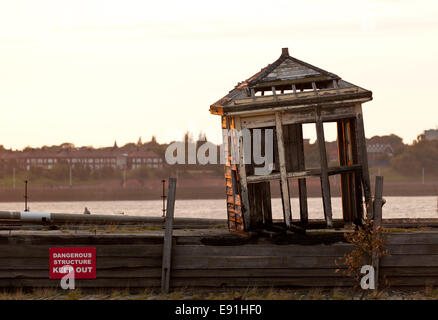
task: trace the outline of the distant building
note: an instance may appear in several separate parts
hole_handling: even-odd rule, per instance
[[[438,129],[432,129],[428,130],[425,130],[423,135],[426,140],[438,140]]]
[[[94,149],[90,148],[82,148],[80,149],[69,149],[54,153],[42,150],[18,151],[5,153],[0,157],[3,162],[10,160],[15,160],[18,166],[29,171],[31,167],[39,167],[50,170],[57,164],[61,162],[71,164],[72,167],[87,167],[93,170],[107,167],[123,169],[135,169],[144,166],[150,168],[163,168],[163,159],[153,151],[143,151],[125,152],[121,151],[116,148]]]
[[[163,166],[163,160],[155,153],[151,151],[134,151],[136,152],[129,153],[127,158],[128,162],[128,167],[132,169],[136,169],[141,167],[144,166],[150,168],[162,168]]]
[[[393,149],[390,144],[367,144],[367,148],[368,160],[372,165],[373,163],[374,162],[379,161],[382,157],[383,156],[392,157],[394,152]]]

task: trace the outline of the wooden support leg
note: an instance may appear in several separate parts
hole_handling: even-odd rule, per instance
[[[327,227],[331,228],[333,225],[332,213],[331,200],[330,185],[328,175],[328,170],[327,157],[325,143],[324,131],[323,124],[320,117],[320,108],[317,108],[317,116],[316,123],[317,139],[319,150],[320,155],[321,175],[321,184],[323,201],[323,205],[325,217],[327,223]]]
[[[298,179],[299,196],[300,204],[300,218],[301,222],[306,223],[308,222],[308,212],[307,195],[307,191],[306,180],[306,178]],[[302,124],[297,124],[296,126],[297,150],[298,169],[304,171],[305,169],[304,147],[303,138],[302,128]]]
[[[361,172],[357,172],[351,173],[352,177],[352,182],[354,194],[354,200],[353,204],[357,210],[352,211],[354,212],[353,220],[356,225],[362,225],[363,217],[363,206],[362,193]],[[358,164],[359,160],[356,141],[357,141],[356,134],[356,129],[355,118],[348,121],[349,125],[350,139],[351,142],[352,160],[354,164]]]
[[[344,222],[349,223],[357,220],[358,201],[362,198],[357,198],[358,191],[355,181],[356,174],[352,172],[341,173],[341,188],[342,196],[343,216]],[[348,166],[358,163],[354,158],[354,153],[355,145],[353,140],[352,129],[350,120],[342,120],[338,122],[338,138],[339,164],[342,166]],[[359,183],[359,189],[362,187]]]
[[[382,221],[383,191],[383,176],[377,176],[375,183],[375,199],[373,203],[374,215],[374,232],[376,232],[376,229],[381,226]],[[373,248],[372,253],[372,264],[375,270],[375,289],[378,289],[379,283],[379,272],[380,260],[377,253]]]
[[[172,237],[173,231],[174,211],[175,204],[176,184],[176,178],[169,178],[168,191],[167,206],[165,224],[165,230],[163,247],[162,262],[161,290],[164,294],[169,292],[170,282],[171,260],[172,246]]]
[[[290,196],[287,176],[286,165],[285,150],[283,140],[283,131],[281,117],[280,113],[276,112],[275,114],[276,122],[276,132],[278,149],[278,153],[280,173],[280,185],[282,200],[284,220],[287,227],[291,227],[292,216],[291,211]]]
[[[352,221],[352,212],[350,204],[350,197],[348,185],[348,173],[341,173],[341,192],[342,204],[343,218],[344,222]],[[339,166],[346,166],[346,152],[344,132],[344,123],[342,120],[337,122],[337,138],[338,146]]]
[[[370,181],[369,174],[367,153],[366,146],[366,142],[362,112],[361,104],[356,105],[356,140],[358,155],[358,161],[362,168],[362,172],[361,176],[365,199],[367,216],[368,219],[373,219],[373,207],[372,202]]]
[[[240,190],[242,206],[242,210],[244,223],[244,227],[245,231],[249,230],[251,222],[251,216],[249,200],[247,179],[246,170],[246,166],[244,162],[243,138],[241,134],[238,138],[234,136],[234,146],[239,145],[240,147],[238,148],[239,152],[239,172]],[[235,120],[235,127],[237,131],[241,131],[240,117],[236,115]]]

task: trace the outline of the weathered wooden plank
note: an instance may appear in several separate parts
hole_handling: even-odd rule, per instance
[[[240,193],[242,204],[243,219],[244,225],[244,229],[247,230],[250,228],[251,214],[249,195],[248,187],[247,182],[247,177],[245,161],[244,156],[244,147],[243,135],[239,135],[238,140],[233,142],[235,143],[239,154],[239,173],[240,189]],[[235,116],[235,126],[237,131],[241,131],[242,129],[241,121],[240,116]]]
[[[322,108],[321,111],[321,117],[323,120],[334,119],[338,120],[339,119],[343,119],[354,118],[355,116],[355,107],[353,106],[347,106],[349,107],[333,108]]]
[[[368,219],[373,219],[373,209],[371,193],[371,188],[369,174],[368,163],[368,159],[366,147],[366,141],[364,127],[361,104],[357,104],[356,107],[356,116],[355,120],[356,138],[356,142],[358,153],[358,160],[362,167],[362,181],[364,192],[366,206],[367,216]]]
[[[241,127],[250,129],[255,128],[262,128],[275,126],[275,119],[274,115],[260,115],[262,116],[242,117],[241,118]]]
[[[272,256],[282,257],[283,256],[298,257],[302,256],[307,257],[327,256],[331,257],[342,256],[352,250],[353,246],[349,244],[335,244],[333,245],[313,245],[309,246],[299,245],[251,245],[229,246],[216,246],[194,245],[175,246],[174,256],[223,256],[228,257],[233,256],[245,258],[251,256],[263,256],[267,257]]]
[[[341,184],[341,192],[342,206],[343,218],[345,222],[349,222],[353,221],[353,212],[351,194],[351,189],[349,185],[349,173],[343,173],[340,178]],[[337,121],[337,137],[338,147],[339,165],[344,166],[348,165],[347,157],[348,155],[348,149],[345,125],[344,121]]]
[[[303,110],[299,112],[285,112],[282,116],[282,121],[283,125],[299,124],[306,123],[310,123],[314,122],[315,116],[314,111],[312,110]]]
[[[360,225],[363,223],[364,215],[363,205],[362,188],[361,178],[362,174],[362,166],[360,166],[360,170],[354,171],[350,179],[352,188],[352,197],[353,201],[352,205],[355,206],[355,210],[353,210],[353,220],[356,225]],[[348,131],[349,141],[351,152],[352,158],[350,162],[357,165],[359,162],[359,157],[357,144],[356,131],[356,123],[355,119],[350,119],[345,123],[348,124]]]
[[[423,244],[438,244],[438,232],[431,232],[425,231],[423,232],[408,232],[396,233],[394,232],[388,235],[387,244],[390,245],[397,244],[402,245],[402,244],[406,245]]]
[[[171,266],[172,255],[173,229],[173,223],[175,203],[176,187],[176,178],[169,178],[168,185],[168,194],[167,199],[165,229],[163,249],[162,260],[161,291],[165,293],[169,292],[169,286]]]
[[[438,243],[433,243],[435,244],[403,244],[399,245],[395,244],[387,244],[386,247],[390,255],[438,255]]]
[[[254,278],[198,278],[172,278],[172,287],[228,287],[232,288],[241,287],[306,287],[349,287],[356,284],[351,278],[326,277],[312,277],[268,278],[259,278],[255,280]],[[160,287],[160,280],[153,278],[138,278],[133,280],[123,279],[76,279],[75,284],[76,288],[137,288]],[[19,288],[59,288],[59,280],[51,279],[0,279],[0,287]],[[429,276],[423,277],[408,277],[389,277],[391,287],[410,286],[424,287],[438,284],[438,277],[433,277]]]
[[[228,278],[251,277],[257,278],[262,277],[269,277],[273,278],[286,277],[332,277],[341,278],[345,276],[342,274],[343,268],[338,273],[335,268],[312,268],[290,269],[292,268],[278,269],[267,268],[261,269],[251,269],[242,268],[238,269],[210,269],[208,273],[201,269],[184,269],[172,271],[171,279],[176,278],[191,278],[195,277],[208,278]],[[100,279],[105,279],[144,278],[155,278],[160,279],[161,275],[161,268],[118,268],[116,269],[103,269],[98,270],[97,277]],[[49,279],[49,270],[12,270],[0,270],[0,279]],[[418,275],[438,275],[438,269],[432,272],[424,268],[399,268],[396,270],[411,270],[408,272],[404,272],[403,275],[415,275],[411,269],[421,269],[416,271]],[[394,268],[387,268],[391,271],[384,273],[388,275],[397,275],[397,271],[393,271]]]
[[[175,287],[187,287],[191,286],[202,287],[246,287],[244,288],[253,287],[328,287],[336,287],[351,286],[355,283],[349,278],[326,277],[328,278],[320,277],[322,278],[309,277],[271,278],[268,277],[264,278],[207,278],[191,278],[183,279],[179,278],[173,279],[172,284]]]
[[[374,222],[376,226],[381,226],[382,222],[382,215],[383,197],[382,199],[383,193],[383,176],[378,176],[376,177],[375,188],[375,195],[373,205],[374,203],[374,209],[373,207],[374,213]]]
[[[61,244],[65,246],[72,245],[83,246],[104,245],[115,244],[113,245],[130,244],[163,244],[163,235],[158,233],[155,235],[145,235],[137,234],[139,235],[129,234],[125,235],[119,234],[116,235],[112,234],[82,235],[45,235],[41,234],[37,235],[28,234],[18,235],[13,234],[11,235],[0,235],[0,245],[7,245],[30,244],[35,245],[54,244]]]
[[[392,277],[426,277],[430,276],[434,277],[438,277],[438,267],[381,267],[380,271],[383,276]]]
[[[100,245],[94,246],[96,249],[96,257],[111,257],[115,258],[122,257],[147,257],[156,256],[161,257],[163,248],[162,244],[150,245]],[[31,258],[36,257],[45,258],[49,258],[49,248],[54,247],[53,245],[0,245],[0,258],[18,258],[22,257]],[[69,246],[60,245],[56,247],[73,247]]]
[[[276,125],[276,131],[278,150],[279,161],[280,171],[280,183],[282,199],[283,211],[284,220],[287,227],[291,227],[292,214],[291,209],[290,197],[286,166],[285,149],[283,139],[283,126],[281,120],[281,116],[279,112],[275,113]]]
[[[296,101],[285,100],[283,95],[278,96],[278,101],[271,99],[269,102],[269,97],[262,97],[259,103],[253,103],[245,105],[238,104],[238,101],[234,101],[229,105],[225,106],[223,109],[224,114],[228,115],[228,116],[256,114],[268,114],[274,112],[301,111],[308,108],[313,108],[320,106],[335,108],[349,107],[350,106],[359,103],[364,103],[373,99],[369,97],[360,97],[364,94],[361,94],[355,97],[350,97],[341,101],[335,101],[330,98],[336,98],[324,96],[316,98],[315,97],[308,99],[304,104],[300,96]],[[305,123],[300,121],[297,123]],[[313,120],[308,122],[314,122]],[[327,101],[320,101],[325,100]]]
[[[335,257],[298,257],[276,256],[234,256],[230,257],[222,256],[174,256],[174,262],[172,265],[172,269],[215,269],[246,268],[336,268]]]
[[[405,286],[410,287],[420,287],[424,288],[428,286],[436,286],[438,283],[438,277],[429,276],[423,277],[420,276],[416,277],[411,277],[407,276],[409,277],[389,277],[388,280],[390,284],[391,287],[401,287]]]
[[[287,172],[287,178],[292,179],[303,179],[303,178],[319,176],[321,175],[321,169],[307,169],[307,170],[295,172]],[[281,180],[281,175],[278,173],[273,173],[263,176],[247,176],[247,183],[256,183],[264,181],[277,180]],[[349,165],[351,166],[331,167],[328,168],[328,175],[333,175],[346,172],[355,172],[361,169],[361,165]]]
[[[383,200],[382,202],[383,186],[383,177],[377,175],[375,185],[375,198],[373,202],[374,207],[373,212],[374,210],[374,232],[381,226],[382,218],[382,208]],[[375,288],[378,289],[379,287],[379,276],[380,272],[379,269],[380,263],[380,259],[375,249],[373,247],[372,254],[372,264],[375,270]]]
[[[115,259],[112,257],[102,257],[96,260],[96,269],[103,268],[134,267],[161,267],[162,263],[162,258],[158,256],[156,257],[145,257],[141,258],[123,257],[119,259]],[[19,269],[42,269],[49,268],[49,257],[45,258],[27,258],[0,258],[0,268],[1,270],[14,268]]]
[[[225,255],[303,255],[330,256],[344,253],[351,249],[351,245],[338,243],[331,245],[315,245],[311,246],[293,245],[257,245],[223,246],[187,245],[178,245],[174,247],[174,255],[189,254],[192,252],[198,252],[204,254],[212,254],[217,255],[221,252]],[[438,254],[438,249],[437,234],[393,234],[389,236],[387,248],[392,255],[399,254]],[[147,257],[153,257],[160,258],[162,253],[162,245],[139,245],[125,246],[109,245],[96,247],[96,251],[98,260],[102,258],[115,258],[113,259],[132,257],[136,258]],[[0,246],[0,261],[12,258],[24,259],[39,258],[44,259],[48,262],[48,254],[50,246],[39,246],[25,245],[23,246]],[[411,244],[415,242],[420,244]]]
[[[328,177],[328,171],[327,156],[326,152],[324,131],[323,124],[320,117],[321,113],[320,108],[316,108],[316,123],[317,141],[319,149],[320,158],[321,176],[321,184],[323,203],[324,212],[325,218],[327,222],[327,227],[329,228],[333,227],[332,211],[331,202],[330,183]]]
[[[438,255],[394,255],[392,256],[385,256],[380,259],[380,265],[383,267],[438,267]]]
[[[341,278],[345,276],[342,274],[343,268],[340,272],[336,272],[337,269],[333,268],[305,268],[297,269],[293,268],[277,269],[273,268],[255,269],[242,268],[238,269],[209,269],[208,274],[204,270],[196,269],[187,269],[175,270],[172,274],[172,278],[192,278],[196,277],[205,278],[229,278],[252,277],[256,278],[265,277],[275,278],[286,277],[328,277]]]
[[[300,218],[301,222],[306,223],[308,222],[308,210],[307,197],[307,193],[306,178],[299,178],[298,181],[299,196],[300,202],[299,200],[300,206]],[[297,152],[298,168],[300,171],[305,169],[304,147],[303,134],[302,124],[296,124],[297,136]]]
[[[160,286],[160,278],[148,278],[126,279],[97,279],[75,279],[75,288],[135,288],[156,287]],[[60,287],[60,281],[55,279],[0,279],[0,287],[17,288],[56,288]]]
[[[97,276],[99,279],[120,278],[155,278],[160,279],[161,275],[161,268],[158,267],[154,268],[112,268],[104,269],[100,268],[97,272]],[[0,270],[0,279],[49,279],[49,270],[47,267],[45,270],[39,269],[32,269],[18,270],[16,269]]]
[[[250,129],[254,128],[258,128],[275,127],[275,118],[274,114],[261,114],[263,115],[246,116],[241,118],[241,124],[242,128],[246,128]],[[295,124],[308,123],[314,122],[315,116],[314,110],[300,110],[293,112],[286,112],[281,115],[283,125]]]

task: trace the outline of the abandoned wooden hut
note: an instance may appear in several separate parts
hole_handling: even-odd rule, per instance
[[[372,100],[372,92],[342,80],[338,75],[326,71],[290,56],[287,48],[283,48],[280,58],[248,79],[238,84],[224,97],[209,107],[211,113],[222,117],[222,128],[231,132],[224,144],[228,150],[225,168],[228,222],[230,231],[247,231],[262,228],[272,224],[272,214],[270,188],[270,183],[275,180],[280,181],[284,222],[288,228],[293,229],[289,184],[289,180],[296,179],[298,184],[300,207],[300,225],[306,225],[308,221],[306,178],[313,177],[320,177],[324,215],[327,227],[333,227],[331,197],[329,175],[340,175],[343,215],[343,220],[347,223],[361,224],[364,214],[364,202],[368,219],[373,217],[364,127],[362,112],[362,103]],[[255,129],[261,129],[261,133],[268,129],[273,129],[273,170],[268,174],[256,175],[254,169],[257,165],[243,161],[245,153],[242,132],[245,128],[252,135]],[[308,123],[315,124],[320,163],[320,168],[306,168],[304,156],[303,131],[302,125]],[[339,166],[328,167],[323,124],[327,122],[337,123],[337,137]],[[238,163],[232,160],[233,148],[238,151]]]

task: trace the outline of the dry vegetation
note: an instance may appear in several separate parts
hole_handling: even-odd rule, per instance
[[[438,289],[428,286],[422,289],[397,290],[389,289],[380,291],[372,290],[365,292],[349,288],[320,288],[298,289],[256,288],[218,290],[214,291],[199,289],[181,289],[173,291],[168,294],[162,294],[156,289],[146,289],[142,291],[126,289],[84,291],[80,289],[65,291],[58,289],[36,289],[32,291],[23,291],[22,289],[0,292],[0,300],[201,300],[310,300],[358,300],[362,299],[369,300],[438,300]]]

